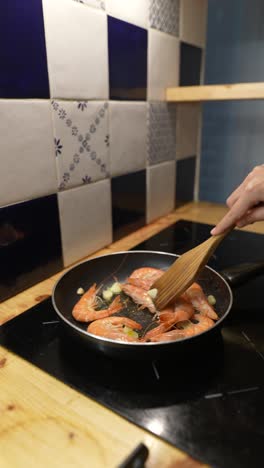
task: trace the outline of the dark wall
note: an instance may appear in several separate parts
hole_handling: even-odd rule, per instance
[[[203,104],[203,123],[201,157],[200,190],[199,199],[223,203],[229,194],[255,165],[264,163],[264,101],[231,101],[229,102],[215,102]],[[220,0],[209,0],[205,79],[206,84],[264,81],[264,2],[260,0]]]

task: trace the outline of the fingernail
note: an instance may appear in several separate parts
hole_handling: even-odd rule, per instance
[[[213,235],[215,234],[216,230],[216,228],[213,228],[210,233]]]

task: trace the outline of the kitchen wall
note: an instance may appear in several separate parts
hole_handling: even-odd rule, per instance
[[[126,234],[173,210],[177,204],[193,199],[200,119],[200,106],[190,104],[177,106],[165,103],[165,89],[169,86],[200,84],[205,46],[207,6],[205,0],[55,0],[3,1],[0,7],[0,226],[0,299],[4,299],[68,266]]]
[[[201,200],[205,200],[222,203],[255,165],[264,163],[263,147],[264,143],[264,101],[231,101],[219,103],[214,102],[204,104],[203,115],[202,152],[201,163],[200,192],[199,196]],[[209,0],[208,5],[208,21],[205,78],[206,84],[264,81],[264,27],[263,23],[264,5],[263,0],[235,0],[231,2],[227,0]]]

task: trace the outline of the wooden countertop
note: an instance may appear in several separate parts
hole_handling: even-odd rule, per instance
[[[65,468],[69,467],[114,468],[142,441],[150,448],[150,455],[146,467],[181,468],[202,466],[180,451],[132,424],[116,414],[67,386],[0,346],[0,468],[41,468],[47,466]],[[214,224],[222,217],[226,210],[225,206],[206,203],[192,203],[182,207],[170,214],[101,250],[92,256],[94,256],[121,250],[127,250],[180,219]],[[62,272],[0,304],[0,325],[41,301],[51,294],[54,283],[60,276]],[[264,222],[244,229],[250,231],[264,233]]]

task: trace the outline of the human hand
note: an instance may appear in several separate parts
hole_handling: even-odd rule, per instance
[[[229,211],[210,233],[213,235],[217,235],[222,233],[232,226],[243,227],[247,225],[264,219],[264,205],[262,204],[264,201],[264,165],[255,167],[249,174],[238,188],[231,194],[227,200],[227,204]]]

